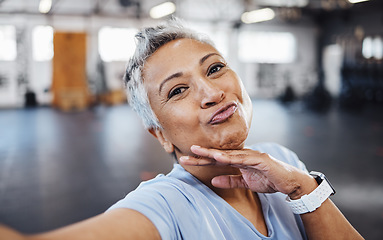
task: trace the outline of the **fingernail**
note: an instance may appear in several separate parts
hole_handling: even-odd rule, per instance
[[[200,146],[196,145],[192,145],[191,148],[202,148]]]
[[[224,155],[220,152],[217,152],[216,154],[215,152],[213,156],[214,158],[219,157]]]
[[[189,156],[181,156],[179,160],[181,161],[185,161],[189,159]]]

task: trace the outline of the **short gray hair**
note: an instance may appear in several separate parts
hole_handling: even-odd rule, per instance
[[[162,128],[157,118],[150,105],[147,92],[143,84],[142,72],[144,65],[149,57],[162,46],[171,41],[184,38],[196,40],[214,46],[211,40],[205,35],[199,34],[192,30],[183,27],[179,19],[174,18],[154,27],[146,27],[136,34],[136,49],[134,54],[128,62],[125,74],[123,78],[125,83],[129,103],[141,118],[146,129],[155,128]]]

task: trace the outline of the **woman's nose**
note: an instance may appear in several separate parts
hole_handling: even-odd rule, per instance
[[[201,108],[205,109],[215,105],[219,103],[223,100],[225,96],[225,92],[217,86],[209,82],[203,81],[202,80],[199,84],[201,94],[202,94],[201,104]]]

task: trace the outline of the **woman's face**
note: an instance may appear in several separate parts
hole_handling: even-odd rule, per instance
[[[250,99],[243,86],[241,81],[234,71],[230,69],[224,59],[215,48],[207,44],[191,39],[179,39],[170,42],[159,48],[147,61],[143,70],[144,85],[147,90],[150,104],[163,129],[151,131],[162,144],[167,152],[171,152],[175,150],[178,155],[189,155],[191,145],[197,145],[210,148],[225,149],[239,149],[243,147],[249,131],[251,120],[252,108]]]

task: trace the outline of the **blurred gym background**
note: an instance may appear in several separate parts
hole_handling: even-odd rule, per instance
[[[338,192],[331,198],[366,239],[383,239],[383,120],[383,0],[173,0],[15,0],[0,0],[0,222],[26,233],[32,233],[49,230],[85,219],[101,213],[143,181],[170,170],[173,162],[153,137],[144,130],[140,121],[127,103],[122,78],[126,62],[135,49],[134,36],[138,29],[176,16],[184,20],[187,26],[210,36],[219,50],[242,79],[253,101],[254,117],[248,144],[263,141],[273,141],[288,147],[296,152],[309,169],[324,171]]]

